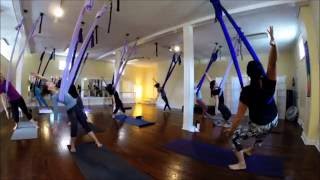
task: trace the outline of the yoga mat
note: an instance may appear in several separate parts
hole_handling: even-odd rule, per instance
[[[150,179],[152,178],[140,172],[134,167],[129,164],[123,159],[115,154],[104,147],[99,148],[93,143],[84,143],[76,146],[76,153],[72,153],[76,163],[84,177],[89,180],[98,180],[102,179],[111,180],[143,180]]]
[[[19,122],[18,128],[14,131],[11,137],[11,140],[21,140],[30,139],[34,139],[38,138],[38,128],[35,128],[32,123],[28,122]]]
[[[228,168],[229,164],[237,163],[236,158],[231,150],[225,149],[214,145],[202,143],[203,142],[187,140],[180,139],[171,142],[165,145],[166,148],[177,153],[190,157],[197,160],[205,162],[211,165],[221,166]],[[280,177],[284,177],[283,163],[283,159],[278,157],[269,156],[261,155],[254,155],[246,157],[247,167],[246,172],[255,174],[261,176]]]
[[[51,114],[52,112],[52,110],[47,108],[42,108],[40,109],[39,110],[39,114]]]
[[[142,119],[139,119],[132,117],[121,114],[122,115],[116,115],[115,118],[116,120],[123,121],[125,123],[136,126],[141,127],[143,127],[152,125],[156,124],[153,122],[149,122]]]
[[[18,123],[18,127],[20,127],[17,129],[24,128],[35,128],[33,123],[32,123],[29,121],[21,121]]]

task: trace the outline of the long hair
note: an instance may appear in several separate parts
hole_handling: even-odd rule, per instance
[[[250,86],[257,87],[259,85],[259,81],[263,76],[263,71],[264,73],[263,67],[261,63],[256,61],[250,61],[247,66],[247,74],[250,78]]]
[[[41,89],[41,96],[45,96],[51,94],[51,91],[48,90],[48,86],[47,85],[43,85]]]

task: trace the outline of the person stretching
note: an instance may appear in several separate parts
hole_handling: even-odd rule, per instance
[[[119,109],[124,113],[125,113],[125,108],[124,110],[123,104],[120,98],[118,93],[114,88],[112,85],[113,84],[108,84],[106,88],[107,92],[113,97],[113,101],[115,104],[114,110],[112,116],[112,118],[115,118],[115,116],[117,113]]]
[[[237,113],[232,122],[232,127],[224,131],[225,135],[230,136],[232,135],[232,142],[238,162],[235,164],[229,165],[229,169],[236,170],[246,169],[246,163],[244,158],[244,154],[250,155],[256,145],[261,144],[264,139],[278,123],[278,114],[276,105],[273,97],[275,93],[276,85],[276,73],[277,51],[273,33],[273,27],[271,26],[268,30],[270,37],[270,48],[267,72],[265,77],[262,64],[256,61],[250,61],[247,66],[247,73],[250,78],[250,84],[242,89],[240,96],[240,100]],[[243,118],[247,109],[249,109],[249,119],[248,128],[244,128],[239,125]],[[249,139],[254,137],[255,141],[252,146],[243,149],[242,141]]]
[[[87,117],[82,108],[77,104],[77,100],[72,97],[69,93],[65,93],[64,96],[64,100],[62,101],[59,100],[59,92],[60,84],[55,84],[51,81],[47,81],[45,87],[48,91],[52,96],[53,109],[55,113],[56,111],[57,113],[58,106],[58,102],[59,102],[65,105],[67,109],[67,112],[68,118],[71,123],[71,133],[70,152],[76,152],[75,142],[76,140],[78,127],[78,122],[80,123],[83,128],[87,133],[95,142],[98,148],[102,147],[102,145],[93,132],[89,126],[88,122],[87,121]]]
[[[6,113],[7,118],[9,119],[9,113],[6,106],[6,101],[3,95],[3,93],[6,93],[9,103],[11,107],[12,116],[15,122],[15,124],[13,130],[15,130],[18,128],[19,118],[19,108],[20,108],[27,118],[34,126],[34,127],[38,128],[37,122],[33,120],[32,115],[29,111],[23,98],[17,91],[10,81],[9,83],[8,81],[8,88],[6,92],[6,80],[0,72],[0,90],[1,100]]]
[[[197,87],[195,87],[195,91],[194,89],[196,104],[197,104],[201,107],[202,111],[202,115],[204,118],[209,117],[210,117],[210,114],[207,113],[208,108],[207,107],[205,103],[202,98],[202,94],[200,89],[198,93],[197,92]]]
[[[168,99],[166,95],[165,90],[159,85],[161,84],[155,81],[157,83],[153,86],[157,89],[158,94],[156,98],[157,100],[160,94],[161,96],[161,97],[165,103],[164,110],[165,111],[168,106],[168,108],[171,112],[171,108],[169,104]]]
[[[220,112],[222,116],[225,121],[223,125],[223,127],[229,128],[231,125],[231,124],[229,120],[231,116],[231,112],[227,106],[225,105],[224,100],[224,95],[221,88],[217,86],[216,87],[216,82],[217,81],[213,80],[207,73],[205,74],[207,78],[210,83],[210,87],[211,97],[213,97],[215,101],[213,102],[215,102],[214,107],[215,105],[215,112],[221,111]],[[221,91],[221,96],[220,94]]]

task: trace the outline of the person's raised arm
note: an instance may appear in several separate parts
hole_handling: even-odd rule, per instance
[[[277,77],[276,70],[277,54],[277,50],[274,38],[273,30],[273,26],[270,26],[268,30],[268,32],[270,36],[270,44],[271,48],[270,48],[268,64],[267,75],[268,79],[272,80],[276,80],[276,75]]]
[[[158,83],[153,77],[152,80],[156,83]]]
[[[207,74],[209,73],[205,73],[205,75],[208,81],[211,82],[212,80],[212,78]]]
[[[36,73],[32,72],[31,75],[39,79],[43,80],[50,81],[50,80]]]

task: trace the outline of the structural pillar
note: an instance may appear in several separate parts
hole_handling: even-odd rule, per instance
[[[194,46],[193,33],[193,29],[192,25],[184,25],[183,28],[183,53],[184,81],[184,98],[183,119],[183,128],[181,129],[188,131],[193,132],[197,131],[193,124],[194,108]]]
[[[117,50],[115,53],[115,57],[114,68],[114,81],[116,81],[117,73],[118,73],[118,69],[120,65],[121,55],[121,50]],[[118,93],[120,93],[120,81],[116,87],[115,87]]]

